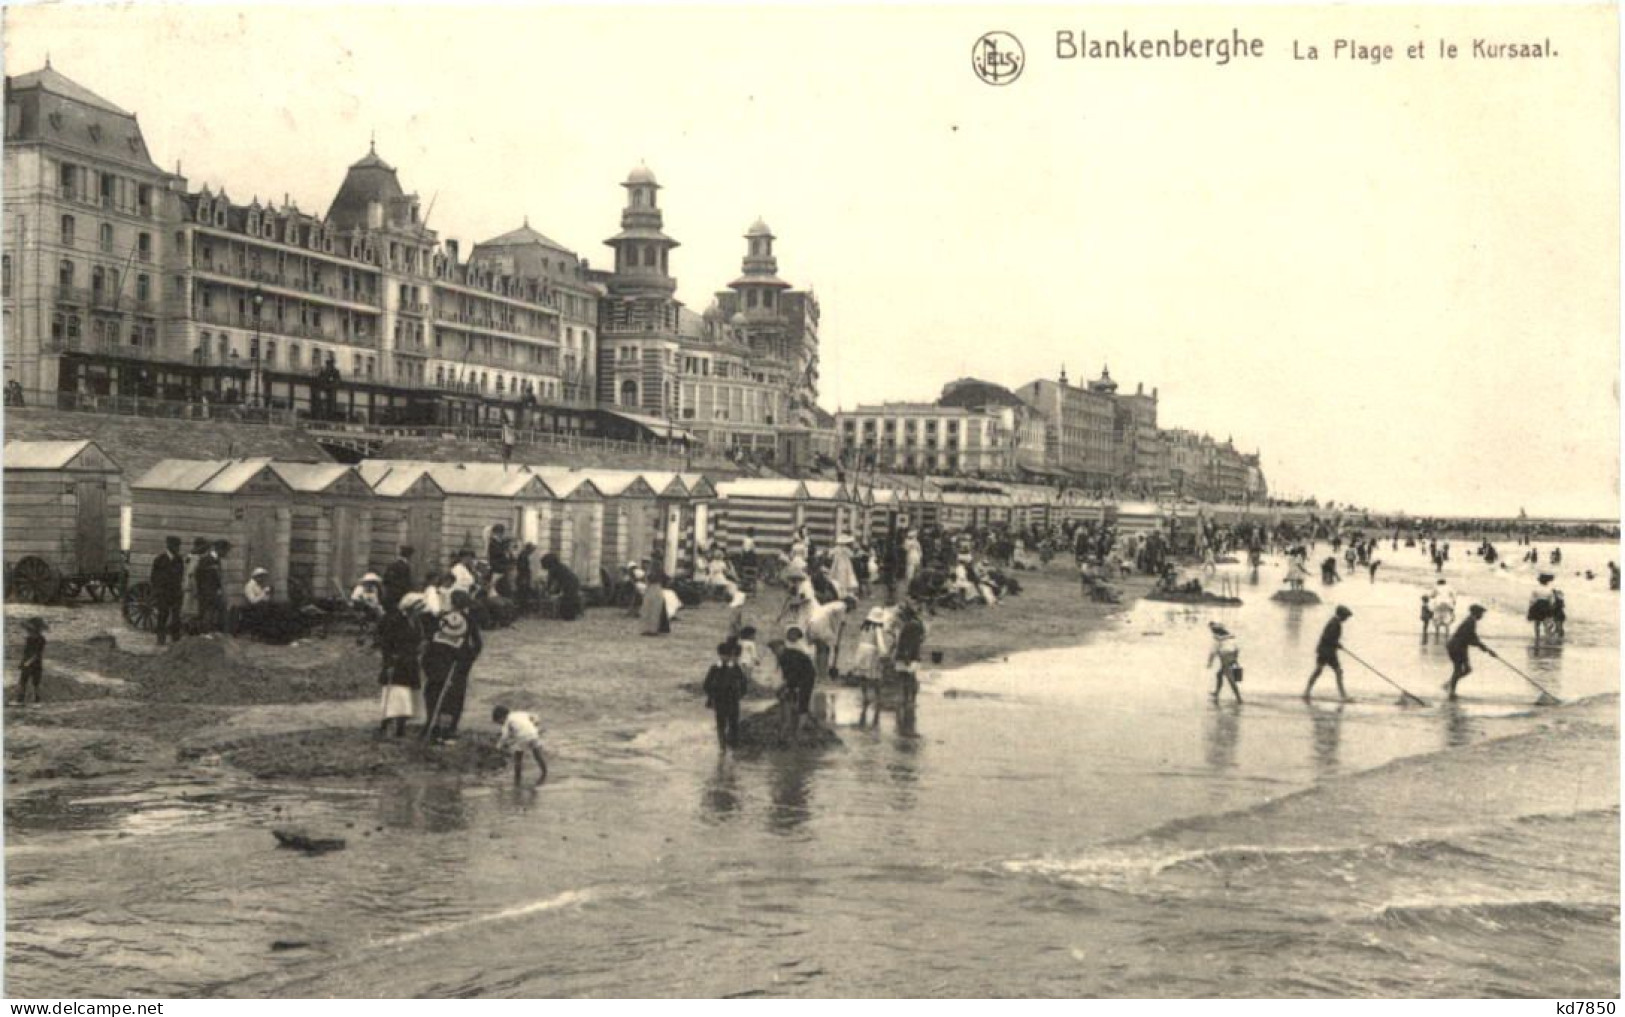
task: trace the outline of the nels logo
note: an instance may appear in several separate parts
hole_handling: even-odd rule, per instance
[[[1025,54],[1021,43],[1013,34],[1003,31],[992,31],[981,36],[973,45],[972,62],[973,69],[981,80],[991,85],[999,86],[1008,85],[1020,77],[1025,65]]]

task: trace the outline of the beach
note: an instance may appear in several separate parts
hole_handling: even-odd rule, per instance
[[[939,614],[927,645],[945,658],[925,671],[918,709],[868,722],[854,690],[828,687],[824,710],[843,747],[736,758],[718,754],[708,713],[693,690],[726,621],[717,605],[681,614],[670,637],[637,637],[635,620],[603,609],[572,625],[535,621],[489,634],[464,727],[489,739],[491,703],[534,709],[543,723],[551,774],[544,787],[519,789],[473,737],[452,766],[378,755],[372,696],[326,700],[292,677],[245,704],[163,702],[85,681],[60,688],[86,698],[53,705],[50,668],[45,709],[7,712],[8,992],[30,996],[69,983],[87,993],[200,995],[1155,995],[1617,995],[1618,987],[1617,595],[1575,576],[1567,642],[1533,653],[1516,605],[1527,579],[1468,560],[1448,570],[1459,591],[1492,607],[1484,638],[1565,700],[1538,710],[1527,684],[1481,660],[1454,707],[1437,701],[1444,653],[1418,644],[1413,608],[1432,568],[1385,548],[1382,574],[1324,590],[1321,608],[1287,608],[1268,602],[1282,569],[1270,559],[1256,586],[1235,566],[1243,607],[1195,608],[1134,599],[1147,585],[1134,580],[1120,609],[1084,603],[1070,567],[1018,574],[1026,590],[999,607]],[[1337,601],[1354,608],[1346,645],[1430,702],[1402,710],[1389,687],[1350,665],[1351,705],[1298,699],[1315,635]],[[1242,704],[1209,702],[1206,622],[1216,618],[1239,633],[1248,670]],[[338,646],[263,649],[325,682],[363,682]],[[314,857],[275,848],[269,829],[290,824],[347,839],[347,849]],[[91,650],[52,646],[53,659],[86,670]],[[50,772],[50,759],[74,746],[81,773]],[[62,632],[96,634],[80,608]]]

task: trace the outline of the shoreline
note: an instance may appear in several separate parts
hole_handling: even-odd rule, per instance
[[[377,653],[340,634],[279,647],[222,637],[195,637],[159,651],[149,635],[123,627],[115,605],[7,611],[9,627],[37,613],[52,620],[43,705],[5,710],[5,758],[8,788],[13,796],[60,792],[89,780],[225,779],[229,777],[362,783],[427,775],[491,773],[506,764],[495,752],[490,710],[497,703],[538,713],[549,752],[587,753],[607,744],[622,744],[651,725],[690,717],[696,739],[709,739],[709,719],[695,690],[726,627],[727,611],[709,603],[682,611],[667,637],[639,637],[637,620],[616,609],[594,609],[574,623],[527,620],[487,635],[486,649],[475,668],[458,745],[446,752],[424,751],[411,726],[404,742],[375,738]],[[1085,644],[1150,590],[1152,579],[1135,575],[1120,583],[1121,604],[1085,601],[1072,570],[1060,562],[1016,574],[1024,590],[995,607],[975,606],[928,616],[926,652],[944,655],[932,669],[946,671],[1023,652]],[[772,619],[785,591],[769,588],[746,608],[747,622],[757,625],[765,659],[759,684],[778,685],[766,642],[777,634]],[[847,624],[837,662],[856,650],[858,624]],[[859,615],[881,600],[873,596],[858,607]]]

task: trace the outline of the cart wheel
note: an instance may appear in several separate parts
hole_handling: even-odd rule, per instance
[[[57,598],[61,585],[61,578],[54,568],[41,558],[30,556],[22,559],[17,565],[12,575],[11,592],[18,599],[28,603],[45,604]]]
[[[122,613],[127,624],[140,631],[151,632],[155,630],[157,610],[156,597],[150,582],[143,581],[128,586],[123,595]]]

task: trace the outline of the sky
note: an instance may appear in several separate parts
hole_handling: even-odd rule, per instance
[[[1618,516],[1619,232],[1617,13],[1612,9],[973,8],[92,8],[5,8],[5,72],[21,74],[44,62],[137,115],[156,162],[240,200],[286,196],[320,214],[371,138],[429,211],[431,227],[469,246],[523,222],[606,267],[630,168],[644,162],[660,179],[680,298],[699,311],[739,272],[746,227],[760,215],[776,230],[781,277],[816,291],[822,306],[822,403],[830,410],[884,400],[930,400],[952,379],[971,375],[1014,387],[1041,377],[1094,378],[1106,364],[1121,385],[1158,388],[1160,420],[1258,450],[1275,491],[1420,513]],[[1264,56],[1242,60],[1058,60],[1054,39],[1062,29],[1102,38],[1230,35],[1264,39]],[[992,88],[971,72],[972,43],[993,28],[1022,39],[1027,63],[1015,82]],[[1470,59],[1472,39],[1551,40],[1556,57],[1508,62]],[[1397,57],[1379,64],[1331,57],[1335,38],[1394,46]],[[1440,39],[1458,44],[1457,60],[1437,56]]]

